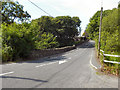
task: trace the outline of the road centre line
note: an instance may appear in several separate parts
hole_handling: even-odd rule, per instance
[[[34,67],[38,67],[47,66],[48,65],[57,63],[58,61],[54,62],[51,62],[47,64],[42,64]]]
[[[52,64],[59,62],[60,61],[55,61],[57,62],[53,62],[46,64],[42,64],[34,67],[39,67],[46,66]],[[64,55],[69,55],[71,53],[67,53]],[[87,49],[83,49],[83,51],[81,53],[85,51]],[[72,58],[70,57],[67,59],[70,60]],[[68,61],[66,60],[62,60],[66,62]],[[55,58],[57,57],[52,57]],[[77,56],[76,54],[75,56]]]
[[[13,71],[11,72],[9,72],[1,74],[0,75],[1,76],[14,73]]]
[[[62,64],[68,62],[67,60],[63,60],[58,62],[60,63],[58,64]]]
[[[58,62],[62,62],[60,61],[55,61],[57,62],[51,62],[47,64],[42,64],[34,67],[40,67],[49,65],[54,64]],[[67,63],[67,60],[62,60],[62,61],[66,61]],[[67,58],[70,59],[71,59],[71,57]]]

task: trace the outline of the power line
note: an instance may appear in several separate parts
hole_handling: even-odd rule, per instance
[[[29,0],[28,1],[30,2],[34,5],[45,13],[52,17],[54,16],[52,16],[44,10],[38,6],[34,3]]]

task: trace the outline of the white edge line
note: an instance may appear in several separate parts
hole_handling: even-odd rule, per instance
[[[97,69],[97,67],[93,65],[91,61],[92,59],[93,50],[91,56],[90,60],[90,64],[93,68]]]
[[[13,71],[11,72],[9,72],[1,74],[0,75],[1,76],[8,74],[10,74],[15,73]]]

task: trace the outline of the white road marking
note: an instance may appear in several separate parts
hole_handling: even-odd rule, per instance
[[[42,64],[34,67],[40,67],[49,65],[57,63],[58,61],[54,62],[51,62],[47,64]]]
[[[54,64],[58,62],[57,60],[56,62],[52,62],[45,65],[47,65]]]
[[[67,60],[63,60],[58,62],[60,63],[58,64],[63,64],[63,63],[67,62]]]
[[[61,60],[63,61],[59,61],[51,62],[46,64],[42,64],[34,67],[40,67],[49,65],[54,64],[58,62],[60,63],[58,64],[61,64],[69,61],[65,60]],[[72,57],[67,58],[70,60],[71,58]]]
[[[1,76],[14,73],[13,71],[11,72],[9,72],[1,74],[0,75]]]
[[[97,67],[93,65],[91,61],[92,61],[93,51],[92,52],[90,60],[90,64],[93,68],[97,69]]]
[[[45,66],[47,64],[42,64],[38,66],[34,66],[37,67]]]

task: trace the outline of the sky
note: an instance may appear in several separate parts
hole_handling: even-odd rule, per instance
[[[101,6],[103,6],[103,10],[111,9],[116,8],[117,8],[118,3],[120,0],[30,0],[31,1],[44,10],[52,16],[54,17],[59,16],[67,16],[67,15],[72,17],[74,16],[78,16],[82,22],[81,21],[81,25],[82,33],[83,33],[86,27],[89,22],[89,20],[97,11],[101,9]],[[46,15],[44,16],[49,16],[41,10],[39,9],[30,2],[29,1],[29,0],[17,0],[20,4],[24,6],[23,10],[28,12],[31,16],[31,20],[34,19],[41,18],[39,17]]]

